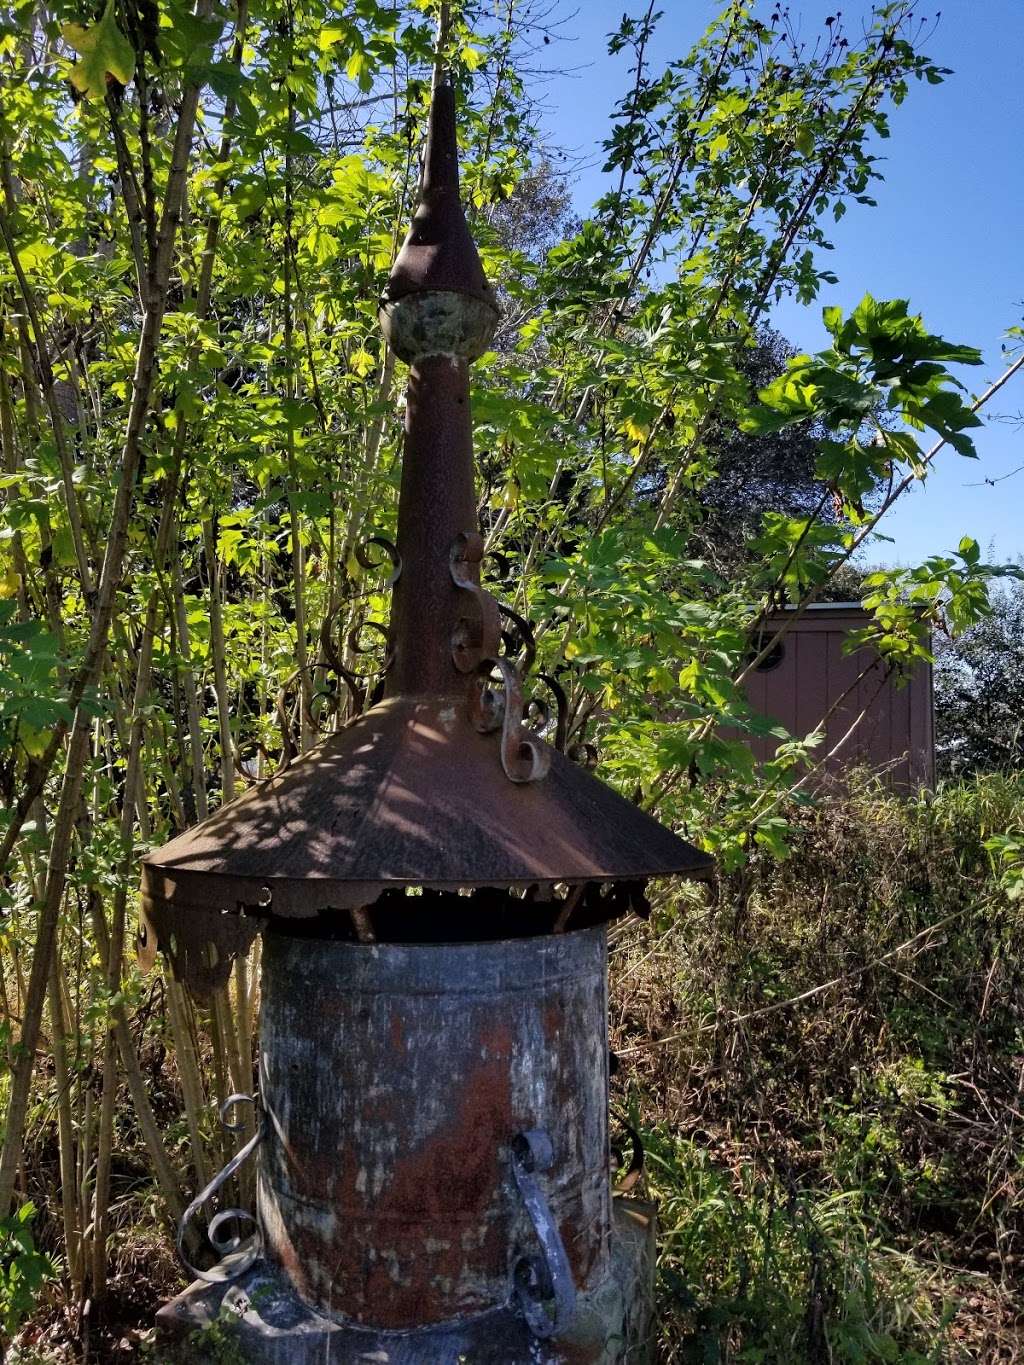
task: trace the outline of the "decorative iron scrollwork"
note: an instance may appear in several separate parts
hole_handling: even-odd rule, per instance
[[[538,679],[544,683],[554,697],[556,705],[554,747],[572,761],[588,769],[596,767],[598,760],[598,753],[595,745],[583,737],[590,712],[582,716],[574,715],[566,690],[554,675],[544,672],[537,675]],[[542,698],[532,697],[526,710],[545,715],[549,718],[543,723],[550,724],[550,709]]]
[[[560,752],[564,753],[567,745],[569,721],[569,707],[568,696],[558,680],[554,675],[545,672],[538,675],[540,681],[544,682],[556,700],[556,726],[554,740],[554,747]],[[546,707],[546,703],[541,702]]]
[[[334,640],[335,625],[341,612],[351,609],[352,602],[373,592],[392,588],[401,576],[402,568],[401,558],[394,542],[381,535],[375,534],[367,537],[356,545],[353,552],[358,563],[368,571],[381,570],[387,562],[392,567],[383,584],[346,600],[324,619],[320,633],[321,654],[328,670],[343,682],[349,692],[351,717],[359,716],[393,662],[393,652],[386,647],[383,661],[379,666],[362,673],[343,662],[341,647]],[[345,641],[350,655],[356,657],[370,654],[372,650],[364,645],[361,637],[365,631],[373,631],[382,637],[387,645],[390,632],[382,622],[365,620],[348,631]],[[321,718],[329,717],[339,710],[340,700],[335,691],[320,689],[316,695],[327,703],[321,707]],[[384,558],[375,558],[371,552],[371,546],[384,550]]]
[[[394,654],[388,645],[389,637],[387,627],[377,621],[367,619],[351,629],[346,636],[346,642],[350,655],[361,656],[372,654],[372,648],[362,644],[363,632],[371,631],[381,637],[385,644],[384,658],[380,665],[363,673],[357,672],[344,663],[333,639],[333,618],[326,618],[321,630],[321,648],[329,669],[343,681],[350,694],[352,716],[360,715],[375,685],[380,683],[393,662]]]
[[[479,568],[484,549],[483,539],[478,532],[462,532],[456,538],[450,550],[450,569],[452,580],[464,593],[467,610],[458,620],[452,639],[452,657],[457,669],[466,675],[480,670],[486,661],[497,656],[501,639],[500,610],[496,601],[479,583]]]
[[[514,1179],[533,1226],[541,1254],[523,1254],[516,1262],[513,1273],[513,1289],[517,1304],[532,1334],[539,1339],[548,1339],[563,1334],[571,1324],[576,1314],[576,1287],[561,1234],[536,1176],[552,1169],[554,1157],[550,1136],[544,1130],[531,1130],[517,1135],[512,1144],[512,1162]]]
[[[383,567],[383,561],[374,559],[370,553],[369,546],[376,546],[384,550],[387,559],[391,565],[391,572],[385,583],[384,587],[393,587],[401,576],[402,568],[401,556],[395,544],[389,539],[375,533],[357,544],[354,550],[355,559],[364,568],[371,571]]]
[[[506,655],[511,656],[523,655],[518,665],[520,676],[524,679],[530,672],[536,659],[536,645],[533,629],[530,623],[507,605],[499,603],[498,608],[501,615],[511,623],[512,629],[502,629],[501,636]]]
[[[632,1191],[641,1179],[645,1163],[645,1152],[642,1139],[639,1133],[621,1112],[613,1110],[612,1116],[630,1143],[630,1156],[627,1164],[619,1141],[613,1139],[611,1146],[614,1158],[613,1167],[613,1178],[625,1164],[626,1169],[619,1179],[614,1180],[613,1191],[615,1195],[624,1195]]]
[[[532,730],[525,727],[521,674],[509,654],[524,654],[523,671],[531,667],[535,653],[532,627],[517,612],[500,605],[478,582],[484,547],[483,538],[476,532],[461,532],[450,549],[451,579],[467,596],[467,611],[460,617],[452,638],[452,659],[460,672],[476,674],[471,695],[471,720],[482,734],[501,729],[500,755],[504,773],[513,782],[524,783],[542,779],[550,767],[550,751]],[[500,691],[493,686],[493,673],[500,674],[502,686]],[[511,622],[512,629],[502,630],[502,616]],[[504,643],[509,653],[501,653],[500,644]]]
[[[275,700],[275,710],[282,741],[282,751],[278,771],[284,771],[299,753],[299,745],[296,739],[288,707],[288,695],[290,687],[297,681],[299,675],[296,671],[279,690]]]
[[[206,1231],[206,1239],[221,1260],[228,1255],[241,1253],[237,1262],[228,1270],[206,1271],[191,1264],[185,1249],[192,1221],[201,1208],[213,1197],[240,1168],[261,1142],[266,1132],[261,1119],[255,1133],[187,1207],[179,1224],[176,1241],[178,1255],[186,1269],[196,1278],[208,1283],[224,1283],[237,1279],[255,1263],[262,1251],[262,1237],[256,1218],[249,1212],[235,1208],[222,1209],[211,1219]],[[220,1107],[220,1122],[230,1132],[239,1132],[244,1125],[238,1121],[232,1122],[228,1116],[235,1106],[242,1103],[258,1103],[255,1095],[231,1094]],[[245,1240],[236,1233],[225,1236],[219,1234],[229,1224],[239,1222],[253,1224],[253,1233]]]
[[[539,780],[545,776],[550,767],[551,755],[549,747],[523,724],[523,702],[520,678],[513,664],[505,656],[485,661],[472,695],[471,719],[478,730],[485,733],[501,728],[501,763],[506,776],[516,784]],[[495,669],[500,673],[504,686],[500,694],[491,686],[490,675]]]
[[[346,639],[350,654],[357,657],[373,654],[373,648],[362,643],[363,632],[371,632],[383,641],[384,651],[381,663],[365,673],[357,673],[353,670],[347,670],[347,684],[352,678],[362,689],[362,700],[358,709],[361,710],[370,691],[372,683],[379,683],[390,668],[394,660],[394,652],[390,645],[389,630],[383,623],[373,620],[365,620],[348,632]]]

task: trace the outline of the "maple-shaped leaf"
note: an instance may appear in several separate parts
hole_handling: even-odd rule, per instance
[[[134,74],[135,56],[132,46],[117,25],[113,0],[108,0],[101,18],[89,28],[73,23],[63,25],[62,32],[66,40],[80,55],[80,60],[73,66],[70,77],[73,85],[82,93],[98,99],[104,99],[108,76],[113,76],[123,85],[127,85]]]

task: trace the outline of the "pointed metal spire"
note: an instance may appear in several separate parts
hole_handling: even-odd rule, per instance
[[[466,220],[460,197],[454,90],[446,77],[434,88],[429,117],[419,201],[407,238],[395,262],[385,293],[385,315],[389,316],[388,304],[411,295],[432,291],[456,292],[487,304],[491,329],[497,320],[497,308]]]
[[[436,353],[434,348],[471,360],[481,354],[491,340],[499,312],[465,217],[460,197],[455,92],[444,62],[451,22],[450,5],[446,0],[440,6],[432,89],[418,203],[406,240],[395,262],[382,301],[382,326],[395,353],[410,363],[422,355]],[[401,309],[393,305],[413,296],[416,303]]]
[[[477,665],[499,651],[499,620],[496,606],[479,585],[480,542],[475,491],[468,366],[489,346],[499,316],[460,202],[454,90],[443,74],[433,89],[419,202],[408,236],[396,260],[381,305],[381,324],[390,345],[409,366],[397,541],[401,573],[394,590],[390,642],[393,663],[387,677],[387,695],[466,697],[472,689]]]

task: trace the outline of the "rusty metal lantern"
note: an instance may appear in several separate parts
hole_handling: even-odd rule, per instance
[[[419,206],[381,302],[381,323],[391,348],[410,366],[396,547],[374,538],[392,557],[393,602],[382,700],[143,862],[140,955],[150,961],[162,950],[177,975],[201,992],[221,984],[258,934],[263,936],[257,1132],[228,1170],[255,1151],[257,1167],[255,1234],[241,1241],[238,1210],[221,1210],[207,1230],[220,1261],[158,1315],[168,1342],[234,1306],[247,1359],[257,1362],[607,1362],[644,1359],[651,1222],[645,1210],[613,1198],[609,1166],[606,923],[643,906],[649,877],[708,875],[711,861],[523,724],[523,678],[533,652],[528,625],[481,588],[468,367],[489,345],[499,314],[460,205],[453,88],[442,77],[433,93]],[[223,1172],[189,1208],[189,1222],[227,1179]]]

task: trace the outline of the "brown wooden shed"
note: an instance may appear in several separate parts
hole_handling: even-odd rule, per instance
[[[866,649],[844,654],[843,646],[851,632],[865,628],[870,616],[858,603],[813,603],[792,625],[781,643],[748,680],[747,695],[753,710],[783,725],[791,735],[802,738],[816,728],[833,706],[825,727],[825,740],[814,753],[825,760],[821,771],[835,777],[854,767],[871,767],[895,789],[907,790],[934,783],[934,754],[932,668],[921,660],[900,685],[884,677],[881,664],[859,677],[878,656]],[[754,739],[753,753],[762,760],[773,756],[777,740]],[[772,616],[767,624],[770,638],[786,620],[785,610]]]

